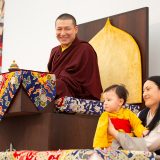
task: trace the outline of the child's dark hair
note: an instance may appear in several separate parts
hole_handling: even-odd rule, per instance
[[[110,86],[104,90],[104,93],[110,91],[111,90],[115,90],[115,91],[119,98],[122,98],[124,100],[123,105],[126,103],[127,99],[129,94],[127,89],[126,89],[124,85],[120,85],[116,84]]]

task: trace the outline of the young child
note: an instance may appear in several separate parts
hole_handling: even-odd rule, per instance
[[[141,120],[137,117],[135,113],[128,109],[123,107],[123,106],[126,102],[127,101],[128,93],[127,89],[122,85],[119,85],[115,84],[105,89],[104,94],[104,110],[105,110],[100,117],[98,123],[96,131],[94,138],[93,147],[96,148],[106,148],[112,145],[113,137],[107,133],[108,120],[110,119],[116,129],[122,132],[128,133],[131,136],[135,136],[140,137],[146,135],[148,131],[141,123]]]

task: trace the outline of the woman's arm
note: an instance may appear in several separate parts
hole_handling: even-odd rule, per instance
[[[125,133],[119,132],[115,129],[111,121],[110,120],[109,118],[108,126],[108,130],[109,134],[111,134],[118,142],[123,149],[128,150],[133,150],[144,151],[148,151],[148,149],[146,145],[146,143],[144,139],[145,138],[142,138],[132,137]],[[113,147],[114,149],[114,146]]]
[[[144,138],[144,139],[146,143],[147,147],[149,150],[150,151],[155,151],[160,149],[160,140],[159,142],[160,134],[160,123],[145,137]]]

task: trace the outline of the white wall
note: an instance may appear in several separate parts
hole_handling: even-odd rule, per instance
[[[55,19],[58,15],[66,12],[72,14],[77,18],[78,24],[101,18],[144,7],[149,7],[149,75],[160,74],[159,64],[160,54],[160,44],[159,46],[160,38],[160,8],[159,10],[160,0],[98,0],[78,0],[44,0],[5,0],[5,18],[4,22],[3,57],[2,72],[6,72],[14,59],[21,69],[27,69],[41,71],[46,71],[46,68],[50,53],[51,48],[58,44],[58,43],[55,37],[54,24]]]

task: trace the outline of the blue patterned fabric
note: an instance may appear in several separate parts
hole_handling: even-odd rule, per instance
[[[45,72],[40,72],[25,70],[21,70],[19,71],[10,72],[8,73],[4,73],[0,75],[0,120],[1,120],[14,97],[21,84],[23,84],[22,85],[26,91],[29,97],[35,105],[36,106],[38,110],[42,110],[52,101],[53,101],[56,95],[56,84],[55,75],[53,74],[49,74]]]
[[[64,97],[60,98],[55,101],[55,105],[59,112],[76,113],[92,115],[101,115],[103,111],[103,103],[99,101],[93,100],[80,99],[72,97]],[[137,114],[139,112],[140,108],[140,106],[136,105],[132,105],[126,104],[126,106],[125,107],[131,110],[135,113]]]
[[[126,160],[130,159],[135,160],[133,159],[138,160],[154,160],[155,158],[155,154],[147,151],[148,152],[144,151],[137,151],[121,150],[112,150],[105,152],[102,150],[95,150],[95,151],[99,157],[100,156],[102,159],[107,160]]]
[[[149,152],[140,151],[136,151],[118,150],[112,150],[105,152],[102,150],[97,150],[85,149],[82,149],[78,150],[74,150],[65,155],[65,160],[130,160],[128,159],[135,160],[153,160],[155,159],[155,155],[153,153]],[[61,160],[61,155],[60,158],[57,160]]]
[[[85,114],[92,115],[100,115],[103,111],[103,103],[99,101],[93,100],[79,99],[72,97],[63,97],[55,101],[55,104],[58,109],[60,112],[75,113]]]
[[[56,95],[56,91],[55,76],[54,74],[50,74],[42,72],[38,72],[26,70],[23,70],[22,79],[23,79],[22,83],[23,87],[24,87],[33,103],[35,104],[38,110],[42,110],[52,101],[53,101]]]
[[[135,104],[126,104],[125,107],[129,109],[135,113],[136,114],[138,114],[140,110],[140,106]]]
[[[2,118],[7,110],[17,91],[21,83],[21,71],[16,71],[14,72],[2,74],[0,76],[1,76],[0,81],[1,85],[0,89],[1,88],[0,105],[0,120],[2,120]]]

